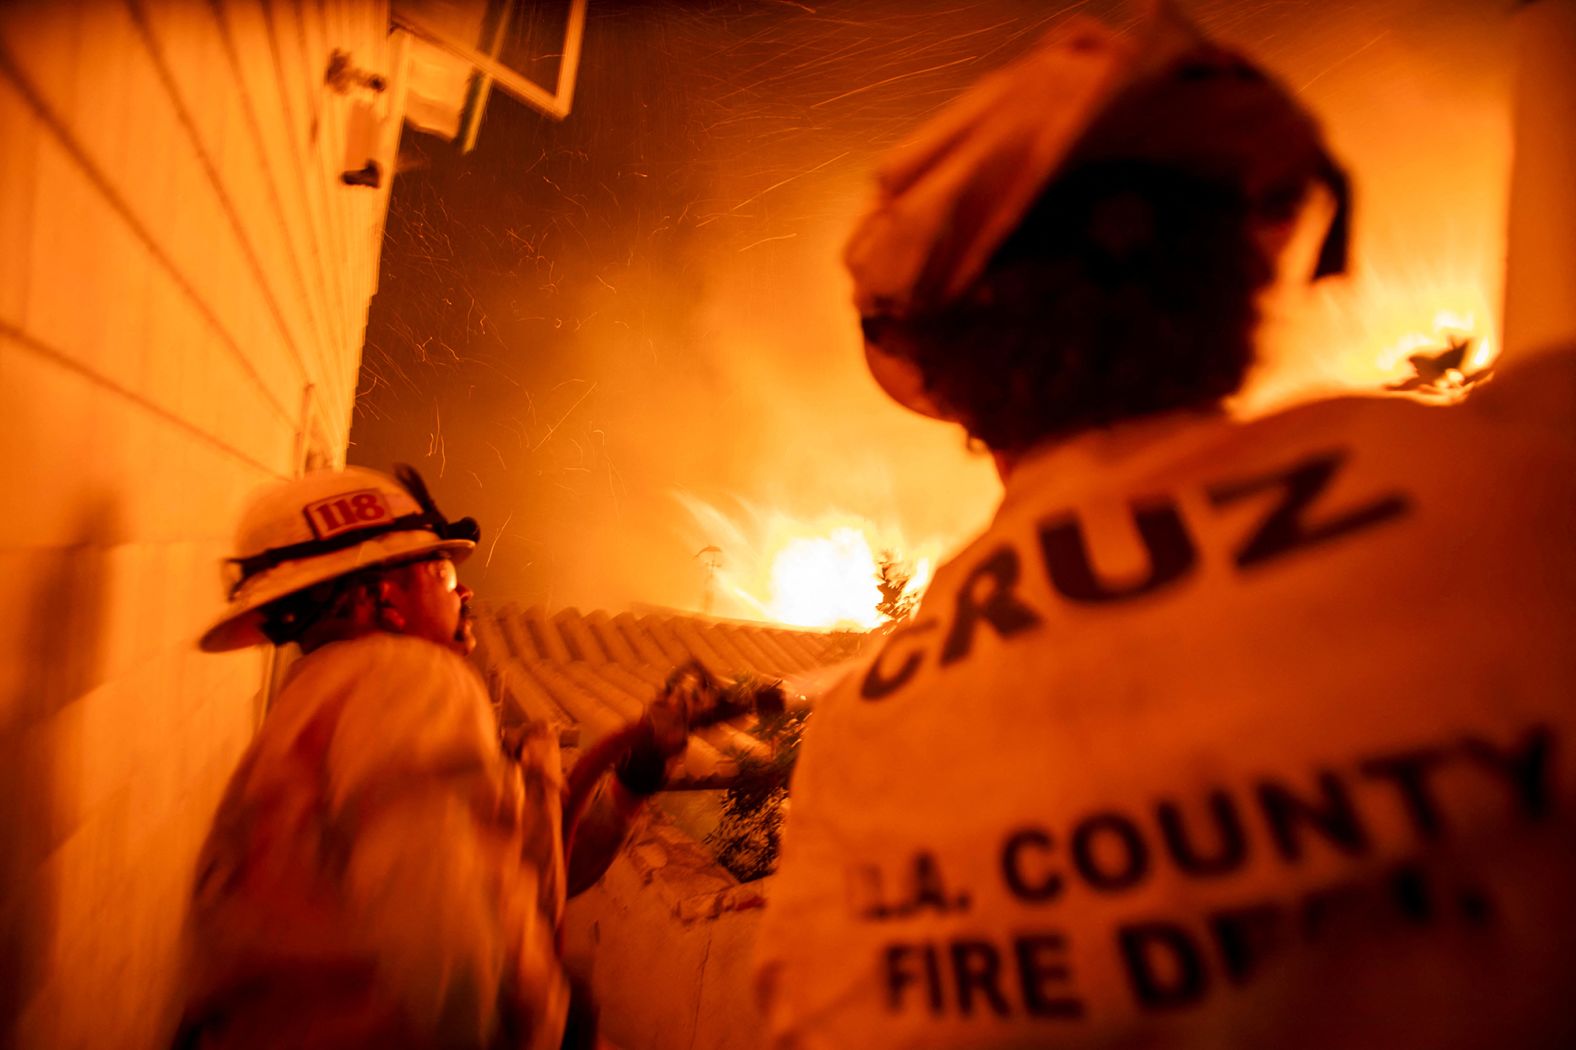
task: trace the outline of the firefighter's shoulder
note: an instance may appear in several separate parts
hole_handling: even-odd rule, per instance
[[[1465,407],[1474,415],[1489,420],[1503,421],[1519,428],[1546,431],[1552,440],[1576,445],[1576,427],[1571,426],[1576,413],[1576,343],[1517,360],[1503,363],[1482,391],[1470,399]]]
[[[457,654],[426,639],[378,631],[361,637],[327,644],[292,666],[291,685],[298,679],[319,679],[325,682],[374,685],[380,688],[419,691],[427,687],[461,689],[478,683],[469,663]]]
[[[485,689],[473,668],[463,657],[425,639],[381,633],[326,645],[296,662],[281,701],[320,711],[333,710],[336,740],[372,736],[391,748],[396,740],[406,740],[423,752],[461,745],[467,749],[490,746],[492,738]]]

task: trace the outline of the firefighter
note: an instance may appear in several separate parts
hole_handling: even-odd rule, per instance
[[[991,526],[937,573],[918,610],[862,669],[818,702],[791,789],[793,806],[761,936],[759,977],[772,1041],[790,1047],[1548,1047],[1576,1045],[1576,827],[1576,645],[1576,494],[1576,329],[1540,347],[1508,347],[1501,374],[1458,407],[1379,397],[1339,397],[1242,422],[1221,407],[1253,366],[1256,306],[1266,292],[1341,271],[1346,247],[1348,188],[1313,119],[1273,79],[1164,10],[1128,37],[1089,21],[1071,22],[940,114],[879,170],[877,198],[846,248],[871,370],[883,389],[909,408],[959,424],[994,454],[1006,491]]]
[[[586,1023],[556,954],[556,932],[567,885],[587,886],[609,862],[639,801],[659,786],[665,761],[683,746],[682,711],[654,703],[644,741],[606,781],[584,819],[592,828],[565,871],[560,823],[562,782],[555,739],[540,727],[512,739],[513,760],[503,752],[483,684],[464,658],[472,649],[469,588],[458,581],[457,564],[473,551],[479,532],[473,520],[446,520],[413,469],[401,468],[398,478],[351,466],[269,486],[252,501],[238,528],[235,581],[225,613],[200,641],[208,652],[293,643],[301,650],[228,787],[199,860],[190,925],[194,959],[181,1045],[196,1047],[558,1047],[568,1029],[583,1035]]]

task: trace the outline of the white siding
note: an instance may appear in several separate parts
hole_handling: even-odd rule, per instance
[[[219,567],[241,498],[262,480],[297,473],[309,453],[342,463],[398,128],[396,91],[336,94],[323,84],[331,51],[345,49],[358,67],[393,74],[386,3],[351,0],[117,0],[0,5],[0,493],[0,943],[0,1044],[28,1047],[153,1047],[168,1039],[174,1018],[179,935],[195,854],[224,783],[257,723],[264,654],[198,655],[194,640],[220,607]],[[371,104],[385,123],[370,148],[386,172],[382,189],[343,187],[347,123],[356,104]]]

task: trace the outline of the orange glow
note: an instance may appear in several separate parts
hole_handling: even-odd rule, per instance
[[[1441,310],[1435,313],[1431,332],[1414,331],[1400,337],[1397,342],[1380,354],[1376,361],[1379,368],[1387,372],[1393,372],[1404,367],[1409,356],[1415,353],[1437,351],[1454,339],[1472,340],[1472,347],[1463,363],[1462,372],[1468,374],[1479,371],[1493,362],[1498,352],[1492,338],[1483,334],[1487,326],[1479,326],[1475,314]]]
[[[880,597],[874,580],[878,563],[862,530],[846,526],[833,529],[829,535],[796,538],[788,542],[771,558],[769,615],[774,621],[809,626],[830,626],[846,620],[866,629],[876,626],[880,618],[875,609]]]
[[[894,525],[879,525],[859,515],[834,511],[803,519],[779,510],[757,508],[740,500],[740,510],[732,515],[696,497],[680,494],[678,498],[700,526],[707,544],[720,549],[711,565],[702,566],[709,573],[703,605],[714,615],[756,619],[805,628],[870,630],[883,622],[876,605],[882,600],[876,581],[882,554],[889,553],[911,576],[906,594],[919,594],[928,583],[943,545],[938,541],[910,544]]]
[[[1431,332],[1412,331],[1404,335],[1380,356],[1377,363],[1380,368],[1407,376],[1396,389],[1426,400],[1449,403],[1465,398],[1474,376],[1491,366],[1498,353],[1494,340],[1485,334],[1486,326],[1480,326],[1473,314],[1443,310],[1436,312]],[[1432,357],[1457,347],[1465,347],[1464,355],[1458,365],[1446,368],[1435,377],[1424,376],[1410,364],[1412,356]]]
[[[1486,290],[1487,278],[1465,263],[1454,280],[1416,272],[1384,278],[1369,272],[1312,291],[1291,309],[1281,303],[1266,327],[1264,344],[1269,367],[1236,406],[1241,414],[1251,416],[1294,402],[1341,392],[1379,392],[1403,384],[1417,375],[1409,359],[1413,354],[1436,355],[1455,344],[1469,345],[1460,367],[1440,381],[1406,393],[1436,403],[1449,403],[1465,395],[1468,378],[1494,364],[1499,354],[1497,303]]]

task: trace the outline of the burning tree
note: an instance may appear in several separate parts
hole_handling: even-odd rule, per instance
[[[877,612],[885,619],[887,628],[900,623],[913,615],[918,595],[908,590],[913,574],[911,569],[899,560],[893,550],[887,549],[880,552],[877,566],[876,581],[881,598],[876,607]]]

